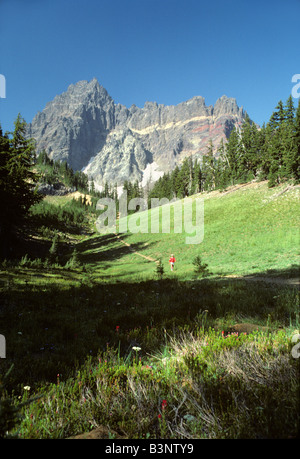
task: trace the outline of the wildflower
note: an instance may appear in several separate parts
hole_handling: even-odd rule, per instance
[[[143,370],[147,369],[151,369],[153,367],[148,365],[144,365],[140,368]]]
[[[117,333],[118,332],[120,327],[120,326],[117,325],[116,328]]]
[[[158,417],[160,420],[162,418],[161,414],[159,414]]]
[[[137,352],[141,350],[141,348],[136,346],[135,346],[131,348],[133,349],[133,350]]]
[[[29,391],[30,391],[30,386],[24,386],[24,390]]]
[[[168,401],[164,400],[162,402],[162,410],[164,410],[167,406],[167,402]]]

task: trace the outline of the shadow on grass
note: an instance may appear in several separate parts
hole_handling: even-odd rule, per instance
[[[121,259],[122,257],[135,251],[142,253],[143,249],[145,248],[143,243],[137,243],[129,247],[123,244],[118,238],[115,234],[109,234],[107,235],[96,236],[77,244],[76,247],[80,255],[79,258],[82,263],[93,263],[101,261],[113,261],[117,259]],[[126,234],[122,235],[122,239],[125,240],[127,236]],[[149,248],[149,245],[146,247]]]
[[[14,282],[14,276],[20,276],[19,272],[8,272],[10,283],[2,283],[0,291],[0,332],[6,337],[7,357],[1,360],[1,373],[6,371],[14,363],[14,370],[11,374],[10,388],[16,388],[18,384],[29,385],[38,385],[47,382],[55,382],[58,374],[65,378],[73,375],[76,368],[82,364],[88,356],[96,357],[98,353],[106,350],[107,346],[116,348],[124,356],[133,345],[141,346],[143,355],[157,352],[165,343],[166,333],[175,335],[184,329],[192,332],[200,325],[213,327],[218,323],[240,321],[243,317],[262,324],[273,322],[277,326],[289,326],[295,319],[298,308],[298,292],[295,288],[279,285],[243,282],[232,279],[208,279],[181,281],[177,279],[170,279],[123,282],[84,282],[71,285],[71,281],[87,274],[78,272],[59,272],[65,282],[61,284],[53,278],[53,284],[44,282],[20,283]],[[199,322],[205,310],[207,315],[205,325]],[[28,270],[28,275],[34,276],[33,270]],[[44,274],[36,271],[36,277]],[[26,268],[21,273],[26,276]]]
[[[287,279],[291,278],[295,278],[300,276],[300,265],[293,264],[291,267],[279,270],[280,269],[270,269],[266,271],[266,272],[261,275],[264,275],[270,277],[274,277],[274,278],[278,277]]]

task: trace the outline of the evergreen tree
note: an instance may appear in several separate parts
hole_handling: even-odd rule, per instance
[[[107,181],[106,180],[104,187],[104,195],[105,197],[109,197],[109,186]]]
[[[269,162],[269,171],[268,178],[270,187],[275,186],[281,182],[281,178],[285,176],[285,171],[283,167],[284,163],[283,161],[284,155],[284,146],[285,118],[285,112],[283,104],[281,100],[280,100],[270,118],[269,125],[271,131],[271,135],[267,138],[267,155]]]
[[[285,113],[284,106],[282,100],[280,100],[277,105],[274,112],[272,114],[270,118],[269,123],[273,131],[275,131],[281,127],[285,118]]]
[[[191,195],[198,193],[202,191],[201,184],[202,178],[202,174],[201,170],[200,163],[199,164],[196,158],[194,165],[193,164],[192,178]]]
[[[35,188],[35,184],[37,181],[37,176],[32,170],[35,154],[35,147],[32,140],[26,138],[26,124],[20,114],[19,114],[14,124],[14,130],[10,139],[8,134],[3,135],[2,130],[0,130],[0,190],[1,194],[0,207],[1,218],[0,229],[2,255],[8,255],[8,251],[9,247],[12,242],[12,237],[17,234],[24,223],[30,207],[41,199]]]
[[[180,174],[180,170],[178,165],[177,164],[172,172],[171,177],[172,188],[173,198],[175,198],[180,195],[181,191]]]
[[[268,177],[270,170],[271,162],[271,158],[269,155],[268,145],[271,140],[272,136],[272,129],[269,123],[266,125],[264,124],[260,132],[259,131],[259,135],[261,146],[261,152],[260,169],[259,178],[262,180],[266,180]]]
[[[133,184],[132,188],[132,192],[131,199],[134,198],[138,198],[143,197],[143,193],[141,187],[140,188],[139,183],[137,179]]]
[[[95,186],[93,177],[92,176],[91,181],[89,188],[89,191],[92,196],[96,195],[95,194]]]
[[[217,184],[217,188],[221,189],[221,190],[225,189],[230,180],[229,164],[228,164],[225,151],[225,147],[223,137],[217,150],[216,170]]]
[[[258,131],[255,123],[252,123],[248,115],[246,115],[245,120],[241,128],[240,147],[239,170],[238,174],[240,178],[246,181],[250,180],[256,177],[257,171],[259,164],[259,157],[260,149],[258,135]]]
[[[292,97],[290,96],[286,103],[285,110],[284,128],[282,133],[283,155],[283,160],[284,174],[286,178],[293,179],[297,182],[299,179],[299,151],[297,151],[297,143],[295,135],[296,131],[297,120],[295,114],[295,110]]]
[[[185,158],[180,169],[177,179],[176,196],[179,197],[183,198],[189,195],[189,191],[191,186],[191,178],[190,165],[189,158]]]
[[[300,100],[299,98],[298,107],[296,113],[294,124],[294,133],[293,137],[294,141],[294,150],[293,148],[294,154],[292,160],[292,174],[294,179],[298,184],[300,180]]]
[[[202,177],[204,180],[204,189],[207,190],[212,190],[215,188],[216,184],[216,179],[215,162],[213,152],[213,144],[211,139],[210,138],[209,144],[207,148],[207,154],[203,156],[202,165]]]
[[[225,147],[224,155],[229,169],[228,173],[230,180],[231,184],[234,184],[237,180],[239,176],[238,174],[239,170],[240,153],[239,146],[239,134],[237,130],[234,125],[232,130],[227,143]]]

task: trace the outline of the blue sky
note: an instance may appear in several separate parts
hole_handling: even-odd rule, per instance
[[[142,107],[146,101],[155,101],[166,105],[179,103],[197,95],[204,97],[207,105],[215,104],[216,100],[224,94],[230,97],[235,97],[239,106],[243,106],[253,120],[260,124],[267,122],[278,101],[286,101],[293,87],[292,76],[300,73],[299,32],[300,0],[222,0],[207,1],[196,0],[0,0],[0,74],[4,75],[6,82],[6,98],[0,98],[0,122],[4,130],[10,130],[19,111],[28,123],[56,95],[65,91],[69,85],[81,80],[90,80],[95,76],[116,102],[129,106],[133,104]]]

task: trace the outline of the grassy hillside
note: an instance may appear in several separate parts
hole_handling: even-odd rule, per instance
[[[14,408],[36,394],[39,399],[20,409],[24,419],[13,428],[0,430],[0,436],[6,436],[6,430],[22,438],[64,438],[85,432],[99,426],[106,426],[106,438],[276,438],[297,436],[299,427],[299,360],[293,354],[293,334],[299,334],[299,297],[297,288],[275,282],[278,277],[287,279],[298,276],[299,254],[299,188],[286,189],[287,184],[270,190],[265,183],[255,183],[222,193],[218,191],[204,195],[205,217],[205,233],[203,242],[198,245],[186,245],[185,234],[122,234],[123,243],[115,234],[101,235],[95,231],[95,215],[89,213],[80,231],[74,233],[60,230],[54,258],[49,259],[49,250],[53,245],[55,227],[41,229],[28,246],[27,257],[14,261],[4,261],[1,266],[0,289],[1,298],[0,331],[6,338],[7,358],[1,360],[1,376],[14,365],[6,380],[7,393],[2,391],[2,419],[9,419],[10,413],[6,400],[10,394]],[[195,275],[193,261],[198,254],[207,265],[211,274],[202,280]],[[156,264],[140,255],[155,259],[161,258],[166,268],[161,280],[156,274]],[[252,275],[274,278],[274,283],[246,281],[247,275]],[[177,259],[175,272],[170,273],[167,260],[172,251]],[[68,197],[48,199],[54,205],[68,202]],[[244,276],[244,281],[231,276]]]
[[[171,253],[175,254],[177,262],[174,274],[181,279],[190,279],[194,272],[193,260],[198,254],[214,276],[231,275],[270,274],[291,275],[297,273],[300,252],[299,237],[300,220],[299,215],[299,188],[292,187],[286,191],[287,184],[271,189],[263,182],[239,187],[233,187],[222,193],[218,191],[201,194],[204,201],[204,241],[199,244],[186,244],[187,233],[174,233],[172,216],[171,218],[171,233],[150,233],[143,234],[119,233],[121,238],[144,255],[157,260],[161,258],[168,274],[168,260]],[[131,253],[112,235],[101,238],[96,233],[91,241],[87,241],[80,246],[84,261],[100,264],[112,255],[113,264],[107,268],[105,274],[119,277],[123,279],[130,278],[134,273],[146,277],[153,274],[153,265]],[[150,210],[148,220],[151,221]],[[91,243],[92,249],[88,248]]]

